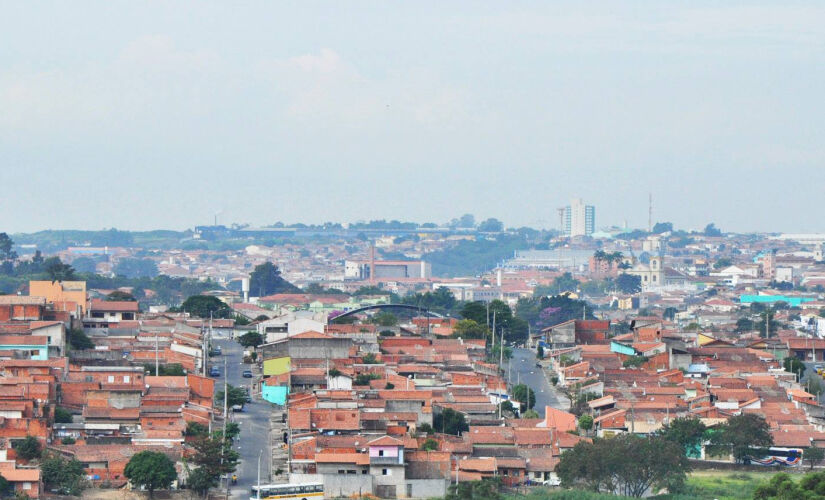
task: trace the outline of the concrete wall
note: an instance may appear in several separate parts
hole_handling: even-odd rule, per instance
[[[402,494],[411,493],[407,498],[438,498],[446,496],[447,486],[447,481],[444,479],[418,479],[416,480],[407,480],[406,483],[408,486],[407,491],[400,491],[397,493]]]
[[[368,474],[339,475],[337,474],[324,474],[323,479],[325,498],[347,497],[353,495],[373,494],[373,476]]]

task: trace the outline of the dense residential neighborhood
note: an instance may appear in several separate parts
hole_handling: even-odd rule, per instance
[[[476,274],[435,276],[427,255],[457,251],[468,242],[502,242],[517,232],[451,228],[431,233],[420,227],[376,233],[365,241],[337,227],[320,247],[311,240],[225,251],[71,246],[50,256],[4,235],[5,284],[16,287],[0,297],[0,375],[3,443],[1,475],[13,491],[32,498],[95,489],[189,489],[201,494],[226,492],[234,498],[278,493],[279,485],[329,497],[430,498],[456,494],[458,485],[493,481],[501,489],[576,487],[594,480],[586,468],[572,469],[572,461],[595,445],[637,446],[621,436],[666,439],[688,426],[694,432],[676,448],[678,475],[702,464],[744,464],[802,470],[805,461],[818,466],[816,449],[825,447],[825,411],[820,401],[825,370],[825,235],[747,235],[674,231],[670,225],[657,224],[657,232],[608,231],[596,236],[537,231],[524,241],[528,247]],[[132,279],[111,270],[142,253],[157,269]],[[658,479],[645,485],[616,482],[611,492],[650,494],[669,489]],[[187,276],[162,278],[163,263],[186,260]],[[157,483],[137,472],[144,461],[169,472]],[[731,442],[740,425],[750,425],[753,442]],[[77,270],[91,254],[98,263],[88,272]]]

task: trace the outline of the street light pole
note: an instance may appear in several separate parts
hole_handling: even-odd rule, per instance
[[[261,490],[260,485],[261,487],[260,478],[260,471],[262,454],[264,450],[262,448],[259,453],[258,461],[257,476],[257,499],[260,500],[261,496]]]

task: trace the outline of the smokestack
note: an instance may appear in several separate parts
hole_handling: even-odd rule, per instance
[[[426,264],[424,260],[420,260],[420,278],[424,279],[427,278],[426,273]]]
[[[498,270],[497,268],[496,281],[497,287],[499,287],[499,289],[502,285],[502,270],[500,267]]]
[[[249,302],[250,280],[248,277],[242,279],[242,288],[243,300],[244,304]]]

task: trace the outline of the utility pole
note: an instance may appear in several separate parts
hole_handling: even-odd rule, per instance
[[[221,438],[222,440],[221,447],[221,464],[223,464],[226,444],[226,429],[228,417],[228,378],[226,370],[227,364],[227,358],[224,356],[224,412],[223,429]],[[230,477],[227,473],[226,484],[226,498],[229,498]]]
[[[258,461],[257,474],[257,499],[260,500],[260,496],[261,494],[260,490],[261,482],[261,476],[260,471],[262,454],[264,450],[262,448],[259,453]]]
[[[155,377],[159,376],[159,368],[158,349],[158,332],[155,332]]]
[[[492,346],[491,350],[495,348],[495,343],[496,323],[496,312],[494,309],[493,313],[492,334]]]

